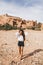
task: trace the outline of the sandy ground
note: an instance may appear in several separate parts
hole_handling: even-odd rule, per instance
[[[28,36],[27,34],[25,44],[24,51],[24,55],[22,59],[23,60],[19,60],[19,58],[17,58],[18,54],[18,48],[17,43],[18,41],[15,34],[17,31],[15,30],[16,31],[13,30],[11,31],[0,31],[0,65],[43,65],[43,31],[36,31],[28,30],[24,30],[28,32]]]

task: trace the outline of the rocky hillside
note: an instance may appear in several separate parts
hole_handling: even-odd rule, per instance
[[[3,15],[0,15],[0,24],[3,25],[7,23],[13,26],[21,27],[25,28],[31,26],[29,27],[33,26],[36,26],[37,22],[37,21],[30,20],[26,21],[28,20],[23,20],[23,19],[19,17],[11,16],[7,14]]]

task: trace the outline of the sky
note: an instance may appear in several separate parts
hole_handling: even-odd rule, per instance
[[[13,16],[21,17],[22,19],[31,20],[37,20],[38,22],[42,22],[43,24],[43,0],[0,0],[0,14],[6,14],[6,13]]]

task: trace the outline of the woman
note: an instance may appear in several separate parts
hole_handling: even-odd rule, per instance
[[[20,60],[22,58],[23,54],[24,43],[25,39],[25,35],[23,30],[21,28],[17,34],[16,33],[18,40],[18,44],[19,50]]]

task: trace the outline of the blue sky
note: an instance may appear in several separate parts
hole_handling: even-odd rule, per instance
[[[21,18],[29,20],[37,20],[39,22],[43,22],[43,0],[0,0],[0,14],[4,14],[8,13],[10,15],[21,17]]]

